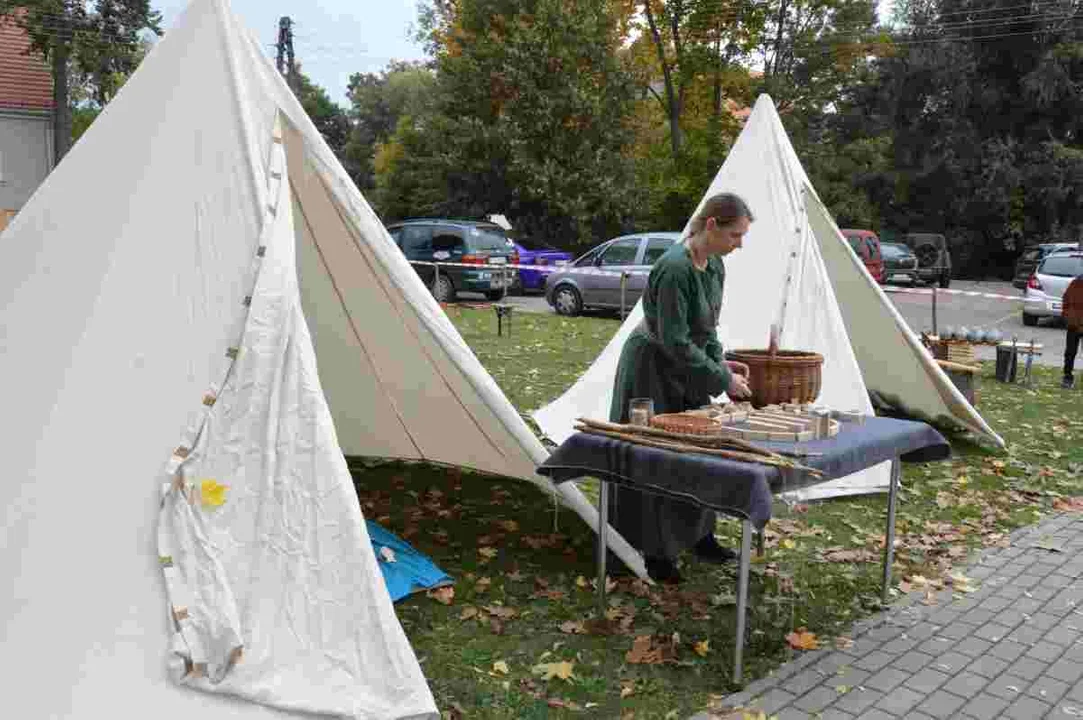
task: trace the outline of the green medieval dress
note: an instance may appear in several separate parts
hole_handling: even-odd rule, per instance
[[[630,398],[652,397],[655,413],[670,413],[701,407],[728,389],[731,377],[716,330],[723,298],[724,266],[720,258],[712,257],[703,271],[695,267],[684,243],[676,243],[653,266],[643,298],[644,320],[625,341],[616,374],[610,416],[612,422],[627,423]],[[627,540],[647,556],[675,560],[679,552],[691,547],[714,530],[715,513],[691,504],[617,487],[610,495],[610,521]]]

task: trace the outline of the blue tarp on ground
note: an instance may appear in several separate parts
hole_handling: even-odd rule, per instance
[[[393,601],[397,602],[411,594],[454,583],[452,578],[445,573],[427,557],[399,538],[376,523],[366,520],[366,526],[389,593]]]

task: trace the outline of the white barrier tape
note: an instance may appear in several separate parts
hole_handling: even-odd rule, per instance
[[[1018,295],[1011,296],[992,293],[983,293],[975,291],[969,291],[946,289],[936,289],[937,296],[944,295],[957,295],[990,299],[996,299],[1023,302],[1024,298]],[[897,293],[908,294],[927,295],[931,296],[933,291],[929,289],[899,288],[884,288],[885,292],[891,294]]]
[[[531,270],[546,273],[568,270],[577,275],[612,276],[616,277],[638,275],[649,275],[651,269],[635,270],[628,270],[623,272],[602,270],[592,267],[583,267],[548,265],[496,264],[473,264],[442,262],[416,261],[410,260],[411,265],[418,265],[438,267],[457,267],[478,270],[496,271],[505,270]]]

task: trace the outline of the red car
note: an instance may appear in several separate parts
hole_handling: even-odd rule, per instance
[[[870,230],[858,229],[841,229],[841,232],[855,252],[862,260],[868,272],[879,283],[883,283],[885,279],[885,269],[881,251],[880,240],[876,233]]]

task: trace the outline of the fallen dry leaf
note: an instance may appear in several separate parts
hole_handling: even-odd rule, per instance
[[[478,547],[479,564],[486,564],[498,555],[498,550],[491,547]]]
[[[445,586],[431,590],[427,593],[429,597],[444,605],[452,605],[454,598],[454,588],[450,586]]]
[[[486,591],[490,588],[492,580],[488,577],[481,577],[476,581],[475,586],[475,591],[480,593]]]
[[[794,632],[789,633],[786,637],[786,639],[791,648],[801,650],[814,650],[819,648],[819,641],[814,633],[808,632],[806,628],[799,628]]]
[[[678,641],[675,633],[673,636],[667,635],[649,635],[637,636],[633,642],[633,648],[626,653],[625,660],[631,664],[657,664],[676,661],[676,646]]]
[[[460,615],[460,620],[469,620],[478,617],[479,613],[478,608],[469,605],[464,607]]]
[[[574,663],[569,661],[563,661],[559,662],[538,664],[532,668],[532,674],[539,675],[545,680],[551,680],[555,678],[568,681],[573,677]]]
[[[701,657],[706,657],[709,652],[709,640],[704,640],[694,643],[693,648],[694,652]]]
[[[517,609],[504,606],[492,605],[490,606],[485,606],[484,610],[491,616],[504,620],[515,618],[519,614]]]
[[[559,626],[562,633],[569,634],[588,634],[583,621],[566,621]]]
[[[502,675],[506,675],[510,672],[508,664],[504,661],[498,661],[493,663],[493,672]]]
[[[633,695],[635,691],[635,680],[621,680],[620,686],[621,684],[620,697],[623,699]]]
[[[843,650],[849,649],[853,647],[854,642],[852,638],[847,636],[839,636],[835,638],[834,642],[836,649]]]
[[[1054,510],[1065,512],[1083,512],[1083,497],[1077,496],[1072,497],[1064,497],[1055,499],[1053,505]]]
[[[507,532],[511,533],[519,531],[519,524],[514,520],[506,520],[498,523],[499,527]]]

